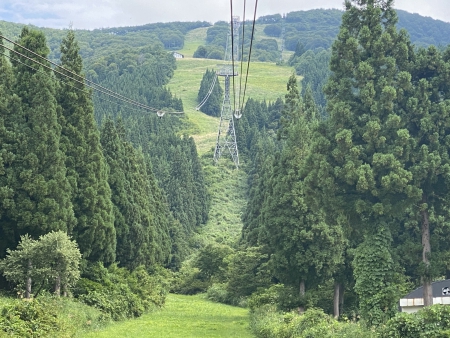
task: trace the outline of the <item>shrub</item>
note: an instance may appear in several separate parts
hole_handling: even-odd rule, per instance
[[[231,304],[231,301],[229,293],[227,291],[227,287],[225,283],[215,283],[210,287],[208,288],[207,293],[207,298],[215,302],[223,303],[227,304]]]
[[[350,322],[345,323],[336,321],[319,309],[309,309],[301,315],[295,312],[288,312],[286,313],[278,312],[274,305],[265,305],[255,309],[251,314],[251,319],[250,328],[254,335],[259,338],[330,338],[335,337],[358,338],[372,338],[377,337],[375,333],[366,329],[362,326],[356,323]]]
[[[2,333],[9,337],[72,337],[76,334],[99,328],[109,321],[100,311],[77,302],[72,299],[44,296],[34,300],[9,299],[0,310],[0,336],[3,337]]]
[[[203,280],[201,277],[200,270],[189,265],[183,265],[179,272],[175,273],[174,276],[171,287],[171,291],[175,293],[181,294],[190,295],[201,293],[206,291],[211,284],[210,280]]]
[[[144,267],[139,267],[130,273],[127,269],[118,267],[114,264],[107,269],[98,263],[88,267],[85,272],[85,277],[78,282],[74,292],[75,296],[84,303],[100,310],[115,320],[137,317],[141,316],[144,312],[156,307],[162,306],[165,301],[168,286],[167,275],[163,270],[156,270],[153,275],[148,274]]]
[[[44,301],[39,300],[26,301],[23,300],[17,301],[10,305],[5,307],[1,310],[0,323],[0,332],[4,332],[13,337],[33,337],[48,336],[61,330],[62,322],[59,320],[57,311],[54,307],[50,306]]]
[[[388,338],[413,338],[425,338],[438,337],[442,338],[446,337],[450,337],[450,307],[448,306],[437,304],[423,309],[414,314],[402,313],[397,313],[396,316],[390,319],[383,328],[380,336]]]

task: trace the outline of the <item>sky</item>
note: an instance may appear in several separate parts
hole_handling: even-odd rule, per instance
[[[72,24],[73,29],[92,29],[125,26],[134,26],[159,22],[188,21],[205,21],[213,23],[220,20],[230,20],[230,1],[226,0],[89,0],[0,0],[0,20],[52,28],[67,28]],[[257,17],[264,15],[287,13],[293,11],[307,10],[317,8],[332,8],[343,9],[343,0],[258,0]],[[393,7],[439,20],[450,22],[450,0],[396,0]],[[232,0],[233,14],[243,18],[244,0]],[[246,0],[246,19],[253,18],[255,0]]]

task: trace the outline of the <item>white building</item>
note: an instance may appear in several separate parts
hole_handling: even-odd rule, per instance
[[[173,56],[177,59],[185,58],[184,57],[184,55],[178,52],[173,52]]]
[[[423,287],[419,287],[401,299],[400,300],[400,308],[402,312],[412,313],[417,311],[424,307],[423,292]],[[450,305],[450,279],[438,281],[432,283],[433,304],[439,304]]]

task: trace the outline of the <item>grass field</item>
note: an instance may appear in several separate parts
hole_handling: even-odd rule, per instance
[[[103,330],[93,332],[82,337],[91,338],[108,338],[112,337],[117,338],[123,337],[132,338],[192,338],[196,337],[203,338],[217,338],[222,337],[227,338],[231,337],[236,338],[248,338],[252,337],[248,329],[248,310],[216,303],[203,299],[201,295],[193,296],[169,295],[166,304],[165,308],[159,311],[147,314],[137,319],[116,323]]]
[[[194,137],[200,155],[208,151],[215,145],[217,134],[219,119],[205,115],[201,112],[195,110],[197,103],[197,97],[203,75],[207,69],[216,69],[218,64],[222,61],[216,60],[185,58],[177,60],[177,70],[168,85],[172,93],[183,100],[184,110],[192,126],[187,132]],[[245,99],[251,98],[259,100],[273,101],[280,97],[284,97],[286,90],[286,86],[289,76],[293,73],[293,68],[285,66],[278,66],[273,63],[252,62],[250,66]],[[235,77],[235,87],[239,89],[239,77]],[[223,79],[220,79],[222,88],[224,88]],[[243,94],[243,81],[241,94]],[[189,39],[187,44],[192,43]],[[192,45],[197,45],[193,41]]]

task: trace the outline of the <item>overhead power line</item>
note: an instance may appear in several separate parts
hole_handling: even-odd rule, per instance
[[[9,58],[9,59],[19,63],[37,72],[40,72],[45,75],[50,76],[50,74],[48,73],[43,73],[41,69],[37,69],[27,64],[16,58],[11,57],[11,55],[5,54],[0,54],[2,55]],[[96,94],[101,94],[98,92],[91,92],[86,90],[82,88],[77,87],[71,84],[66,80],[61,79],[57,79],[62,82],[63,82],[70,87],[71,87],[76,90],[84,93],[90,95],[91,93]],[[112,101],[100,96],[97,97],[101,100],[108,102],[118,106],[123,106],[121,105],[128,104],[121,101]],[[131,107],[126,108],[134,111],[141,112],[143,108],[139,109]],[[88,88],[92,88],[90,87],[88,86]]]
[[[248,59],[246,75],[244,89],[243,97],[242,102],[242,106],[240,107],[241,111],[242,111],[245,100],[246,89],[247,87],[248,77],[250,65],[251,55],[252,51],[252,47],[254,36],[255,27],[256,19],[256,14],[257,10],[258,0],[255,0],[255,4],[253,21],[252,26],[252,32],[251,36],[249,52]]]
[[[256,16],[257,10],[258,0],[255,0],[254,14],[252,22],[252,32],[251,34],[249,51],[247,59],[247,66],[245,79],[244,84],[244,88],[242,96],[242,101],[241,98],[243,73],[243,68],[245,37],[246,11],[247,2],[244,0],[243,20],[242,31],[242,39],[240,39],[240,43],[241,55],[240,65],[239,80],[238,105],[236,111],[236,89],[235,87],[234,76],[232,81],[234,101],[234,111],[240,116],[243,110],[243,107],[245,103],[245,98],[248,80],[249,71],[255,30]],[[235,54],[234,52],[236,47],[233,37],[234,22],[233,21],[233,2],[234,1],[230,0],[231,22],[231,34],[232,66],[234,70]]]
[[[182,114],[185,112],[172,112],[160,110],[131,99],[127,97],[102,86],[75,73],[61,66],[25,47],[1,35],[0,34],[0,38],[1,38],[46,61],[47,62],[64,71],[75,76],[75,77],[70,76],[60,71],[42,63],[15,50],[10,48],[3,44],[0,45],[5,48],[11,52],[16,54],[39,65],[56,73],[62,76],[78,83],[82,85],[90,88],[96,91],[109,96],[133,106],[137,107],[142,110],[156,112],[159,117],[162,117],[165,113],[176,114]],[[35,68],[29,67],[33,69]],[[23,62],[20,63],[24,64]]]

